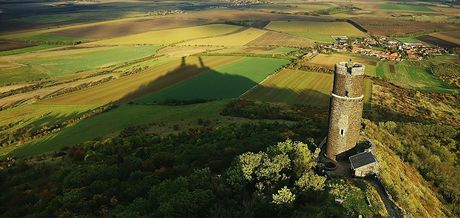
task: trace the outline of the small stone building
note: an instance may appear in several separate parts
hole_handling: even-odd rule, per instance
[[[378,163],[373,153],[368,151],[366,151],[349,157],[352,172],[354,176],[359,177],[364,177],[368,175],[377,174],[378,172]]]

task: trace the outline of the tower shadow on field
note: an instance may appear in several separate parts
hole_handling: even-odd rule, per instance
[[[211,69],[205,65],[201,57],[198,57],[198,65],[194,64],[187,64],[186,57],[182,57],[181,60],[180,65],[173,70],[166,73],[162,76],[138,88],[138,89],[127,94],[117,101],[115,103],[124,103],[144,96],[150,94],[154,93],[168,87],[187,80]]]

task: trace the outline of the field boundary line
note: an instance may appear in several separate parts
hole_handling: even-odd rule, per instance
[[[255,89],[260,86],[260,85],[266,81],[279,73],[283,70],[287,68],[284,67],[283,68],[269,75],[260,82],[249,89],[243,93],[239,96],[238,97],[238,98],[242,98],[251,91]]]

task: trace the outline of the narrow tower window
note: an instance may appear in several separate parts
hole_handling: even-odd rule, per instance
[[[345,91],[345,96],[348,97],[348,91]]]
[[[340,135],[343,136],[344,136],[344,129],[340,129]]]

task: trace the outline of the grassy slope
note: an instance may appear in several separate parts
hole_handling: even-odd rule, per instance
[[[228,34],[241,28],[240,26],[229,25],[223,24],[210,24],[212,25],[207,25],[191,27],[163,30],[157,31],[153,31],[121,37],[110,39],[98,41],[89,44],[108,45],[116,45],[139,44],[148,44],[161,45],[170,44],[203,37],[211,37],[224,34]]]
[[[354,36],[364,36],[365,34],[360,31],[347,22],[325,22],[303,21],[272,21],[265,27],[268,29],[288,33],[292,35],[299,36],[322,42],[334,42],[334,40],[331,36],[341,35]]]
[[[19,57],[15,58],[15,62],[19,63],[19,66],[7,68],[0,73],[0,85],[15,82],[20,82],[53,77],[96,68],[99,67],[122,63],[128,61],[133,60],[155,54],[158,47],[154,46],[143,46],[141,47],[113,47],[97,49],[78,49],[74,51],[69,50],[59,51],[46,51],[34,54],[35,55],[27,55],[23,58]]]
[[[258,29],[252,28],[250,28],[243,31],[236,33],[223,36],[209,38],[201,39],[194,40],[182,43],[181,45],[201,45],[224,46],[242,46],[254,40],[263,35],[266,31]]]
[[[391,73],[388,65],[393,63],[385,62],[379,62],[376,71],[378,76],[391,82],[401,86],[408,87],[417,88],[422,90],[444,92],[450,92],[454,90],[446,84],[441,80],[432,75],[427,68],[421,66],[417,66],[407,61],[403,61],[393,65],[395,65],[395,73]]]
[[[380,167],[380,177],[389,192],[398,205],[403,208],[408,216],[417,217],[447,217],[443,212],[447,210],[441,201],[437,198],[435,193],[431,190],[429,185],[417,171],[417,170],[401,160],[397,154],[393,150],[393,146],[396,144],[400,144],[399,140],[381,128],[365,119],[366,126],[365,133],[377,145],[375,151]]]
[[[19,156],[37,154],[57,150],[63,147],[72,146],[97,137],[102,137],[119,131],[127,127],[151,123],[167,123],[167,126],[161,125],[153,127],[153,132],[169,133],[174,132],[172,127],[177,124],[184,128],[188,128],[196,124],[196,119],[215,119],[220,117],[219,113],[221,109],[228,101],[216,101],[206,103],[182,106],[178,107],[176,106],[128,105],[124,105],[110,111],[82,121],[75,125],[65,128],[56,135],[52,135],[46,138],[34,141],[14,150],[11,154]]]
[[[240,95],[250,88],[257,84],[277,69],[290,62],[288,60],[280,59],[252,57],[247,57],[240,61],[227,64],[206,72],[196,77],[173,86],[160,92],[146,97],[140,100],[142,102],[148,103],[160,100],[171,99],[217,99],[238,97]]]

